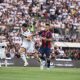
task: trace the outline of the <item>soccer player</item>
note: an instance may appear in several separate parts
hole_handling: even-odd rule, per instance
[[[52,34],[50,30],[48,23],[45,27],[45,30],[44,30],[39,33],[41,36],[42,40],[42,44],[39,50],[41,61],[41,63],[40,68],[43,69],[46,63],[47,67],[48,70],[50,67],[50,60],[51,46],[52,38]]]
[[[24,66],[27,66],[28,64],[27,60],[26,59],[26,53],[30,53],[28,52],[32,53],[34,50],[34,43],[32,39],[32,33],[31,32],[27,30],[27,25],[25,24],[21,25],[23,26],[22,31],[22,35],[23,39],[21,47],[19,52],[20,52],[21,57],[24,62]]]
[[[4,34],[0,35],[0,68],[1,66],[1,60],[4,60],[5,67],[7,67],[7,63],[6,54],[6,49],[7,45],[6,38]]]

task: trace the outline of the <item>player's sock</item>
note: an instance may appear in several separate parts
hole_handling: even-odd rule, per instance
[[[47,68],[50,68],[50,60],[47,60]]]
[[[42,71],[44,69],[46,61],[41,61],[40,68]]]
[[[25,54],[23,54],[25,53],[21,54],[21,57],[24,62],[24,66],[27,66],[28,64]]]
[[[1,66],[1,60],[0,62],[0,68]]]
[[[14,58],[15,54],[16,53],[10,53],[11,58]]]
[[[5,67],[7,67],[7,60],[5,58]]]
[[[45,57],[41,56],[40,59],[41,59],[40,64],[40,69],[43,70],[45,66],[46,60],[45,62]]]

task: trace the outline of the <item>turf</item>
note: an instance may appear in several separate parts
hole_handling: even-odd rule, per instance
[[[10,67],[6,68],[2,67],[4,68],[0,68],[0,80],[80,80],[80,68],[76,69],[78,68],[68,68],[70,69],[66,68],[53,68],[49,71],[45,69],[45,70],[42,71],[38,68],[26,67],[28,68],[24,67]]]

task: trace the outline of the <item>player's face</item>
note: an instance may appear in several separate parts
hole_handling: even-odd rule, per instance
[[[49,30],[49,26],[46,26],[45,29],[47,32]]]
[[[23,31],[27,31],[27,28],[25,27],[23,27]]]

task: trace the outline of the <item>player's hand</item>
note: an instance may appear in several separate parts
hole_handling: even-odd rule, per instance
[[[41,38],[44,40],[46,40],[46,38],[44,37]]]
[[[30,36],[26,38],[28,39],[26,40],[31,41],[32,40],[32,36]]]
[[[52,39],[47,39],[46,37],[46,41],[52,41]]]

